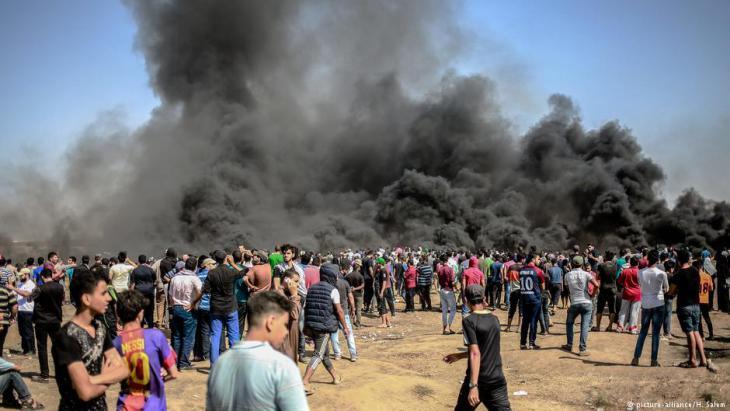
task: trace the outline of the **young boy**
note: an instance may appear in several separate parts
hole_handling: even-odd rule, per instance
[[[286,297],[275,291],[263,291],[254,295],[248,302],[249,329],[245,341],[240,342],[223,354],[212,368],[208,381],[206,409],[219,411],[245,409],[295,411],[305,411],[309,409],[298,367],[291,359],[272,348],[280,346],[287,337],[290,320],[291,303]]]
[[[137,290],[131,290],[119,293],[117,304],[117,315],[123,326],[122,330],[114,341],[114,345],[119,353],[125,358],[130,374],[130,378],[122,382],[122,389],[117,404],[117,410],[166,410],[166,400],[164,386],[164,382],[178,377],[175,352],[171,348],[164,334],[157,329],[152,328],[142,329],[142,322],[148,302],[147,297]],[[167,372],[163,380],[161,372],[163,366]]]
[[[460,392],[455,410],[474,410],[480,403],[484,403],[485,407],[489,409],[510,410],[506,380],[503,374],[500,350],[500,326],[498,318],[486,310],[484,289],[481,285],[475,284],[467,287],[465,291],[466,302],[471,310],[471,314],[462,320],[464,343],[468,347],[468,351],[448,355],[442,359],[449,364],[464,358],[468,358],[468,364],[464,381]]]
[[[112,344],[104,326],[94,319],[98,315],[105,314],[110,300],[106,279],[98,273],[93,273],[86,269],[76,268],[70,287],[71,299],[76,308],[76,312],[71,321],[62,326],[53,344],[52,352],[56,371],[56,380],[60,394],[59,411],[107,410],[105,394],[110,385],[120,382],[129,376],[129,371]]]

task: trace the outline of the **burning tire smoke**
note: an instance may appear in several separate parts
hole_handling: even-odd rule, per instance
[[[306,2],[296,1],[252,2],[229,1],[195,2],[171,1],[127,1],[139,27],[135,46],[145,57],[152,87],[162,102],[145,125],[130,131],[116,125],[113,112],[92,125],[67,154],[68,167],[61,176],[47,178],[22,167],[14,172],[12,197],[17,201],[0,205],[3,223],[2,248],[14,237],[47,239],[51,247],[62,249],[73,243],[96,247],[155,250],[174,244],[207,250],[237,243],[267,247],[284,240],[312,249],[399,244],[472,248],[530,246],[560,248],[577,241],[613,246],[663,243],[718,247],[730,245],[730,204],[709,202],[689,189],[672,209],[655,193],[664,176],[662,169],[646,156],[628,129],[612,121],[596,130],[584,130],[575,104],[563,94],[550,97],[551,110],[523,136],[514,135],[496,100],[496,85],[484,75],[459,75],[447,68],[468,42],[450,2],[430,1]]]

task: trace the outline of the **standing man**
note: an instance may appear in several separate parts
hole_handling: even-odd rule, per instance
[[[466,301],[472,313],[461,321],[464,333],[464,344],[468,347],[468,351],[446,355],[443,360],[449,364],[461,359],[468,358],[466,375],[460,391],[455,411],[474,410],[481,402],[489,410],[511,410],[508,396],[507,383],[503,373],[500,351],[500,326],[498,318],[485,309],[484,290],[480,285],[470,285],[465,292]]]
[[[418,293],[420,297],[422,311],[431,311],[432,307],[430,293],[431,286],[433,279],[433,269],[426,259],[422,258],[417,269],[418,274],[417,279]]]
[[[320,282],[314,285],[309,291],[307,304],[305,308],[305,329],[310,333],[315,345],[314,352],[304,374],[303,381],[306,393],[313,393],[309,384],[312,376],[320,363],[324,363],[325,367],[332,378],[333,384],[337,385],[342,382],[342,377],[337,375],[328,354],[329,350],[329,341],[331,333],[338,329],[338,321],[346,338],[351,332],[346,322],[341,304],[341,297],[336,287],[337,277],[339,269],[335,264],[324,264],[320,270]]]
[[[381,321],[380,328],[391,327],[391,315],[394,310],[394,307],[390,277],[385,267],[385,260],[381,258],[376,259],[375,277],[376,281],[375,283],[377,295],[378,310]],[[390,315],[388,309],[388,308],[390,308]]]
[[[202,290],[203,294],[210,294],[211,324],[212,329],[210,362],[212,366],[220,355],[220,342],[221,341],[224,323],[227,328],[229,347],[233,347],[239,339],[238,307],[234,293],[234,283],[238,277],[245,275],[244,271],[238,271],[231,267],[234,263],[232,257],[228,256],[222,250],[218,250],[213,253],[213,257],[218,266],[209,272]]]
[[[18,283],[18,288],[16,292],[18,295],[18,329],[21,336],[21,344],[23,355],[36,355],[36,348],[33,323],[33,319],[34,301],[26,293],[32,294],[33,290],[37,288],[36,284],[31,277],[31,270],[27,268],[20,269],[20,277]],[[7,288],[13,290],[12,285]],[[19,291],[23,291],[22,295]]]
[[[601,320],[603,315],[604,307],[608,304],[609,314],[609,322],[605,331],[608,332],[612,330],[612,326],[614,322],[616,314],[615,309],[615,301],[617,292],[616,283],[616,277],[617,267],[614,261],[614,253],[611,251],[606,251],[603,263],[599,264],[597,268],[600,284],[596,310],[596,324],[591,331],[600,331]]]
[[[185,268],[171,279],[169,286],[170,307],[172,307],[173,319],[171,341],[172,339],[172,347],[176,354],[177,360],[177,368],[181,371],[193,369],[190,359],[190,354],[193,348],[196,328],[197,324],[192,312],[195,303],[200,300],[202,284],[194,271],[197,265],[197,260],[189,257],[185,262]]]
[[[664,321],[665,311],[664,294],[669,288],[667,274],[656,266],[659,259],[659,255],[657,250],[649,250],[647,257],[648,268],[639,271],[638,276],[641,292],[641,302],[642,306],[641,323],[641,329],[636,344],[634,356],[630,365],[638,367],[645,340],[649,330],[650,322],[652,327],[652,337],[651,366],[655,367],[659,366],[658,359],[658,354],[660,342],[661,330]]]
[[[539,276],[535,264],[535,255],[531,254],[526,257],[526,265],[519,271],[520,291],[520,304],[522,307],[522,314],[523,318],[520,330],[520,348],[524,350],[531,349],[539,349],[540,347],[536,345],[537,323],[541,301],[541,288]],[[529,331],[529,346],[528,343],[528,329]]]
[[[354,314],[354,304],[355,302],[351,287],[345,276],[350,268],[349,262],[343,259],[340,263],[340,274],[337,280],[336,287],[341,297],[341,304],[346,323],[350,330],[349,334],[346,338],[351,362],[357,361],[357,352],[355,342],[354,332],[352,332],[352,327],[351,318]],[[339,339],[339,326],[337,331],[331,335],[335,357],[336,361],[341,358],[341,353]]]
[[[359,259],[356,259],[353,268],[345,277],[350,285],[354,300],[355,326],[357,328],[361,327],[361,314],[363,299],[364,279],[360,271],[362,263]]]
[[[243,409],[251,409],[293,411],[309,411],[298,367],[288,357],[273,348],[281,346],[287,336],[291,304],[286,297],[276,292],[265,291],[252,296],[248,303],[249,330],[245,340],[228,350],[211,369],[207,388],[206,409],[210,410],[231,411]]]
[[[35,333],[38,350],[38,363],[40,366],[40,376],[31,378],[34,382],[48,383],[50,380],[50,373],[48,369],[48,339],[51,338],[51,346],[55,345],[55,341],[56,335],[61,327],[63,301],[64,297],[64,292],[62,284],[52,280],[53,272],[49,268],[45,268],[41,273],[43,280],[43,284],[29,292],[21,288],[13,290],[20,295],[33,301],[33,324],[35,324]],[[82,271],[79,268],[77,272]]]
[[[112,285],[117,293],[129,290],[129,281],[131,272],[135,267],[127,257],[127,253],[124,251],[120,251],[117,258],[118,262],[110,268],[109,273]]]
[[[17,316],[18,308],[17,300],[15,294],[10,291],[10,289],[4,286],[0,288],[0,357],[5,358],[4,349],[5,340],[10,326]],[[7,283],[8,287],[12,287],[11,283]]]
[[[590,327],[592,311],[592,296],[589,290],[589,284],[593,284],[594,293],[599,285],[590,273],[581,269],[584,264],[584,258],[579,255],[574,255],[572,261],[573,270],[567,273],[565,277],[565,282],[569,289],[569,294],[571,303],[567,313],[566,326],[566,330],[567,344],[561,347],[568,352],[572,351],[573,341],[573,328],[576,317],[580,315],[581,320],[579,356],[588,356],[587,345],[588,334]]]
[[[689,251],[683,249],[678,251],[677,260],[680,267],[672,277],[670,285],[669,295],[676,296],[677,304],[677,317],[687,340],[689,359],[677,365],[682,368],[697,368],[698,365],[705,367],[712,372],[718,372],[717,367],[705,357],[704,344],[699,333],[700,311],[699,303],[700,285],[700,275],[698,270],[691,265],[691,257]],[[696,352],[700,352],[700,359],[699,364],[696,357]]]
[[[408,259],[408,267],[404,273],[405,295],[405,312],[415,312],[415,307],[414,300],[417,288],[417,279],[418,275],[417,270],[412,259]]]
[[[454,287],[455,281],[455,275],[452,268],[447,263],[447,257],[445,254],[440,257],[442,262],[438,267],[437,273],[438,277],[439,290],[441,311],[442,311],[442,335],[450,335],[455,333],[451,328],[456,312],[456,300]]]
[[[156,274],[152,268],[147,263],[148,259],[146,255],[142,254],[138,258],[139,265],[131,271],[130,278],[130,288],[141,292],[145,299],[147,305],[144,309],[143,325],[151,329],[154,325],[155,284],[156,280]]]

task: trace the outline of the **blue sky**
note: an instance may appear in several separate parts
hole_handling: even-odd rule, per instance
[[[480,71],[496,79],[507,116],[515,122],[517,130],[523,131],[545,113],[547,96],[556,92],[567,94],[579,105],[587,128],[615,119],[633,129],[647,153],[665,168],[669,178],[663,193],[673,199],[684,187],[693,186],[712,198],[730,200],[730,184],[716,185],[708,176],[730,174],[730,161],[723,160],[730,151],[730,25],[730,1],[720,0],[681,1],[676,0],[614,1],[595,2],[558,0],[542,1],[466,1],[460,20],[473,35],[473,51],[465,61],[455,63],[460,71]],[[125,121],[131,128],[144,122],[158,102],[150,88],[142,57],[133,47],[135,25],[128,10],[120,2],[83,0],[51,1],[5,1],[0,2],[0,91],[0,143],[15,162],[36,158],[55,159],[101,111],[119,110],[125,113]],[[705,159],[694,165],[694,158]]]

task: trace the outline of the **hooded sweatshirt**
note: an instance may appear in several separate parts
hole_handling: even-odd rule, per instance
[[[482,271],[478,267],[478,258],[474,256],[469,259],[469,266],[463,273],[463,279],[466,283],[467,287],[474,284],[478,285],[481,284],[484,279],[484,275]]]

